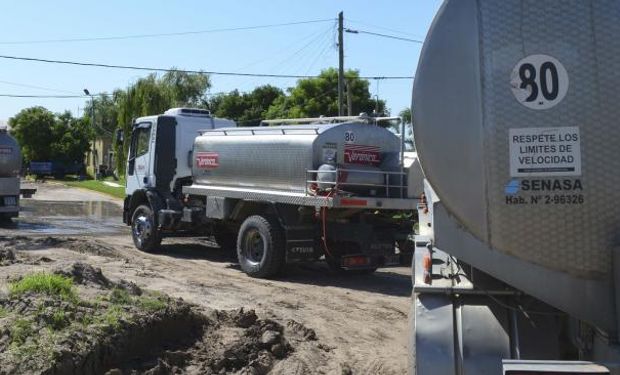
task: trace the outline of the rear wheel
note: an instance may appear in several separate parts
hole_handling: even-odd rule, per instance
[[[285,245],[283,232],[275,218],[255,215],[247,218],[243,223],[240,228],[237,241],[237,252],[239,263],[243,271],[250,276],[260,278],[266,278],[275,275],[281,271],[284,265],[285,257]]]
[[[132,226],[131,224],[133,242],[137,249],[147,252],[152,252],[158,249],[161,243],[161,235],[155,224],[154,214],[151,208],[147,205],[139,205],[134,211],[132,218]]]

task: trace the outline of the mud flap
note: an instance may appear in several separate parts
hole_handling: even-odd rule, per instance
[[[417,294],[414,303],[412,327],[412,347],[417,375],[490,374],[502,374],[502,359],[510,357],[510,339],[505,328],[507,324],[507,316],[485,304],[476,303],[475,297],[471,302],[468,298],[463,299],[432,293]]]
[[[313,261],[319,258],[322,252],[317,247],[315,236],[314,227],[305,227],[299,228],[289,227],[285,229],[286,237],[286,263],[299,263]]]

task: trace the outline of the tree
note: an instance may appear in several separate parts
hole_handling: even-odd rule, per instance
[[[404,123],[407,124],[411,124],[412,122],[412,115],[411,110],[410,108],[406,108],[399,112],[399,116],[402,118]]]
[[[109,136],[113,134],[117,127],[118,119],[118,109],[113,97],[105,93],[93,98],[93,100],[86,103],[83,116],[90,124],[92,121],[93,111],[93,104],[94,106],[94,118],[95,122],[92,125],[95,135],[102,136]]]
[[[284,95],[282,90],[270,85],[256,87],[252,92],[240,94],[237,89],[229,93],[217,95],[209,100],[209,109],[217,116],[236,120],[239,126],[257,126],[265,116],[268,109],[274,102],[278,98]]]
[[[90,132],[88,123],[81,119],[73,118],[70,112],[56,115],[42,107],[32,107],[23,110],[9,120],[13,134],[20,144],[25,161],[55,161],[72,162],[77,161],[82,162],[84,155],[89,150],[89,140]]]
[[[52,143],[53,137],[52,130],[56,120],[54,114],[43,107],[38,106],[21,110],[18,114],[8,120],[11,128],[11,132],[20,145],[24,160],[27,162],[34,160],[49,160],[52,156]]]
[[[62,114],[57,115],[55,123],[52,131],[54,143],[52,145],[52,159],[67,162],[82,162],[85,154],[90,148],[90,139],[92,135],[92,129],[88,121],[83,118],[74,118],[68,110]]]
[[[287,90],[290,95],[278,97],[265,114],[267,118],[291,118],[329,116],[338,116],[338,71],[332,67],[322,71],[319,77],[298,80],[296,86]],[[369,90],[369,81],[359,78],[358,71],[350,70],[344,73],[347,91],[344,95],[350,95],[351,108],[350,112],[353,116],[363,112],[370,114],[374,112],[381,113],[385,112],[385,102],[381,100],[372,100]],[[345,112],[349,112],[345,104]],[[345,98],[345,103],[349,101]]]
[[[129,138],[132,122],[137,117],[162,113],[169,108],[184,106],[203,106],[207,102],[206,93],[210,86],[209,76],[202,73],[187,73],[173,70],[159,77],[155,74],[151,74],[146,77],[140,79],[125,90],[116,90],[112,96],[116,107],[118,128],[122,129],[126,136],[122,145],[115,145],[117,169],[120,173],[124,173],[126,157],[129,145]]]

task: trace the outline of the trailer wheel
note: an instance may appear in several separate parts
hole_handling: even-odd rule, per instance
[[[240,228],[237,241],[237,252],[239,263],[243,271],[252,277],[265,278],[272,276],[280,272],[283,267],[285,258],[285,246],[283,233],[276,219],[255,215],[247,218],[243,223]]]
[[[137,249],[147,252],[152,252],[156,250],[161,243],[162,238],[156,226],[152,209],[147,205],[140,205],[134,210],[131,223],[133,242]]]

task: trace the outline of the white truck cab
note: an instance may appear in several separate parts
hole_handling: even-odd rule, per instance
[[[231,120],[213,117],[208,110],[191,108],[173,108],[160,115],[141,117],[135,120],[132,129],[126,172],[126,194],[123,217],[124,223],[131,223],[136,207],[149,202],[152,208],[152,191],[157,191],[159,195],[164,194],[164,202],[176,202],[182,194],[181,189],[183,185],[191,184],[192,174],[191,170],[193,142],[201,130],[209,130],[226,127],[235,127],[236,123]],[[175,196],[177,199],[167,199]]]
[[[174,190],[176,184],[182,179],[191,177],[192,148],[194,140],[201,130],[213,129],[236,126],[235,121],[213,117],[208,110],[189,108],[173,108],[168,110],[162,115],[147,116],[136,119],[133,125],[126,176],[126,195],[130,196],[137,190],[155,187],[161,176],[155,172],[156,167],[169,169],[172,177],[169,182],[170,191]],[[160,156],[158,150],[167,149],[170,153]],[[174,156],[167,160],[166,156]]]

